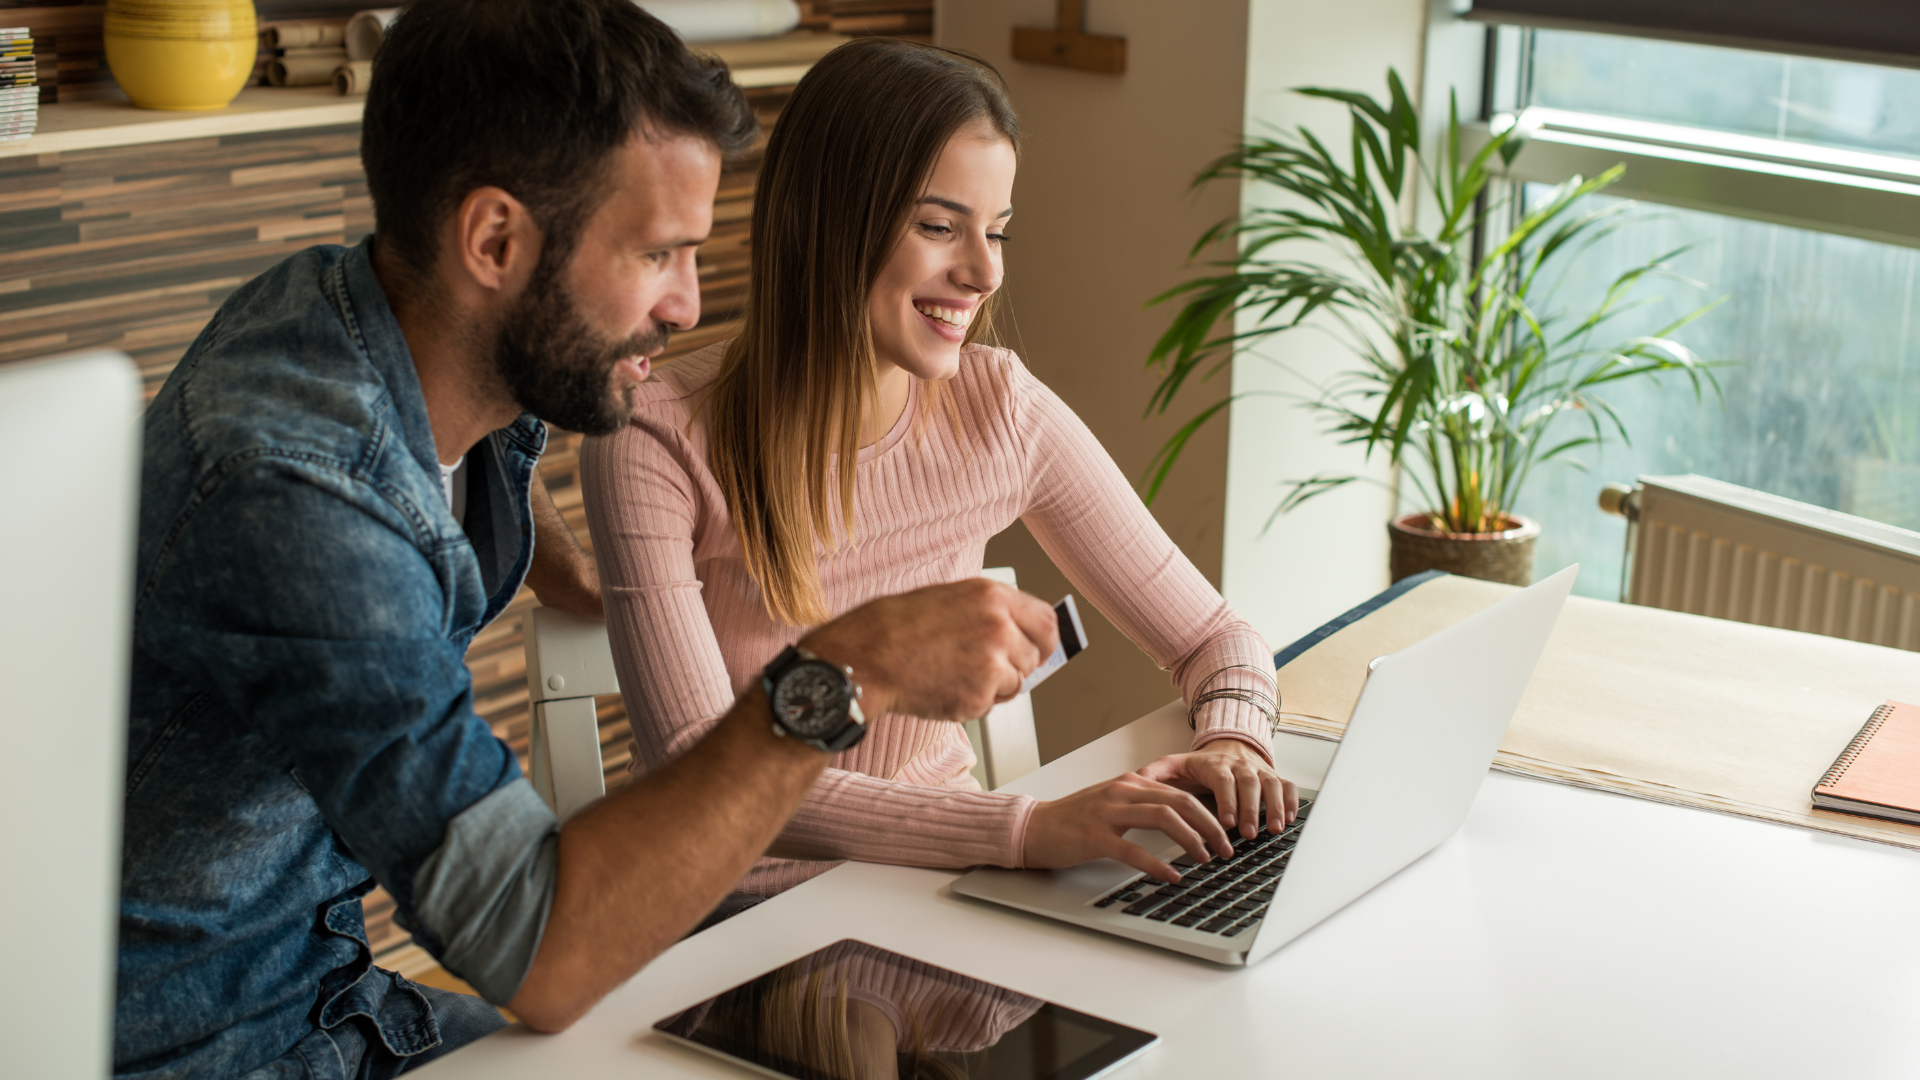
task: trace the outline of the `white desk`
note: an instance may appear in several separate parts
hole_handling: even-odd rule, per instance
[[[1160,1034],[1163,1041],[1120,1075],[1128,1077],[1567,1078],[1584,1077],[1915,1078],[1920,1068],[1920,853],[1492,773],[1460,834],[1255,968],[1234,970],[952,896],[949,873],[850,863],[673,948],[564,1035],[543,1037],[513,1027],[423,1070],[425,1078],[743,1078],[746,1073],[650,1034],[650,1024],[682,1007],[838,939],[850,936]],[[1051,798],[1186,745],[1183,714],[1165,708],[1024,778],[1012,787]],[[1277,745],[1283,774],[1310,783],[1323,771],[1333,745],[1285,735]]]

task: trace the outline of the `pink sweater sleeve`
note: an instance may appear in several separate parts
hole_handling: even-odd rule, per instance
[[[1272,654],[1259,634],[1226,603],[1164,532],[1084,422],[1009,353],[1012,420],[1027,458],[1028,489],[1023,520],[1045,551],[1095,606],[1172,677],[1189,707],[1203,691],[1232,688],[1271,702],[1276,691]],[[1194,718],[1193,748],[1224,737],[1246,742],[1271,761],[1271,723],[1263,710],[1237,698],[1214,698],[1201,705]]]
[[[702,456],[683,432],[684,412],[663,409],[656,416],[643,413],[615,436],[587,440],[582,452],[582,479],[617,670],[635,742],[637,764],[656,769],[693,745],[731,708],[735,697],[722,652],[707,613],[695,561],[695,539],[702,515],[725,512],[709,504],[714,495]],[[983,864],[1019,867],[1033,798],[913,783],[830,767],[773,846],[779,856],[812,860],[844,859],[925,867],[958,867]],[[885,739],[883,717],[868,740]],[[939,773],[935,762],[916,772]],[[894,760],[889,773],[911,763]]]

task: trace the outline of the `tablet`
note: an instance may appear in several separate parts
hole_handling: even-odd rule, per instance
[[[983,1076],[1013,1080],[1083,1080],[1104,1075],[1158,1041],[1155,1035],[1022,994],[848,938],[790,963],[658,1022],[654,1029],[677,1041],[726,1058],[760,1075],[798,1080],[956,1080]]]

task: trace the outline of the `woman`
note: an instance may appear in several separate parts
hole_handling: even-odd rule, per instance
[[[974,761],[962,728],[896,715],[876,719],[864,741],[841,753],[773,848],[740,885],[751,896],[773,895],[845,859],[936,867],[1060,867],[1107,855],[1173,881],[1173,868],[1120,837],[1130,827],[1162,828],[1200,860],[1228,850],[1225,829],[1283,828],[1295,797],[1269,766],[1273,671],[1267,647],[1171,544],[1086,427],[1009,352],[975,343],[989,333],[1016,163],[1017,123],[996,76],[982,65],[933,47],[875,37],[844,45],[818,63],[793,93],[769,140],[754,203],[748,309],[741,337],[680,359],[637,390],[631,425],[584,448],[583,479],[619,674],[634,732],[636,767],[654,767],[687,749],[802,629],[876,597],[979,573],[987,539],[1021,518],[1082,594],[1174,675],[1196,723],[1192,750],[1053,803],[979,790],[968,772]],[[1219,824],[1182,788],[1215,793]]]

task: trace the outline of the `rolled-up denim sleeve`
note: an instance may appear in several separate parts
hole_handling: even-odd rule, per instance
[[[280,754],[349,853],[394,896],[400,920],[423,946],[493,1001],[504,1002],[518,989],[544,928],[555,875],[557,823],[521,775],[513,754],[476,714],[462,645],[448,636],[460,617],[462,560],[440,556],[418,510],[360,475],[348,464],[291,455],[265,455],[227,471],[177,521],[141,590],[141,603],[169,618],[140,622],[142,652],[201,677],[242,719],[237,738],[260,739]]]
[[[492,792],[452,819],[444,843],[422,863],[414,879],[417,915],[427,925],[441,928],[442,947],[437,955],[445,967],[470,983],[484,997],[500,1005],[511,1001],[530,967],[544,930],[557,876],[558,820],[525,779],[518,779]]]

